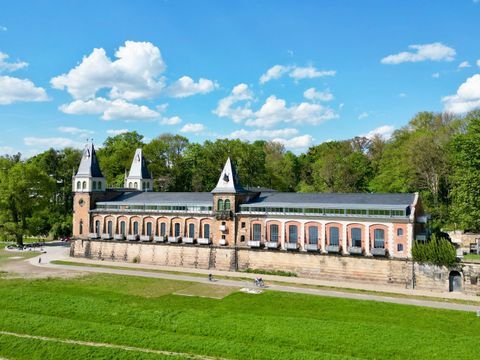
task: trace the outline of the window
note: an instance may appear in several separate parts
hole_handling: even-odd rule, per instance
[[[253,224],[253,241],[260,241],[261,239],[261,225],[259,224]]]
[[[338,246],[339,244],[339,229],[340,228],[333,226],[329,228],[329,245]]]
[[[203,231],[203,237],[206,238],[210,238],[210,224],[204,224]]]
[[[278,242],[279,236],[279,226],[276,224],[271,224],[270,227],[270,240],[268,241],[274,242]]]
[[[149,189],[150,188],[150,184],[148,181],[146,184],[146,188]]]
[[[403,252],[403,244],[397,244],[397,251],[399,252]]]
[[[174,235],[175,237],[179,237],[180,235],[180,225],[179,223],[175,223],[174,226]]]
[[[224,202],[224,209],[226,210],[230,210],[231,206],[229,198],[228,200],[227,198]]]
[[[96,187],[97,184],[96,181],[93,181],[92,188],[94,190],[96,190],[97,185]]]
[[[219,199],[217,203],[217,209],[218,211],[222,211],[224,208],[223,204],[223,200],[221,199]]]
[[[160,236],[165,236],[166,234],[166,223],[162,222],[161,224],[160,222]]]
[[[126,225],[125,221],[121,221],[120,224],[120,234],[124,236],[125,236],[126,232]]]
[[[146,183],[144,182],[142,182],[142,188],[144,191],[146,187]]]
[[[245,242],[245,236],[243,235],[241,235],[240,240],[240,242]]]
[[[137,221],[136,220],[133,224],[133,235],[138,235],[139,226]]]
[[[351,231],[351,246],[354,247],[361,247],[361,229],[359,228],[352,228]]]
[[[241,222],[241,228],[245,228],[246,227],[246,223],[245,222]]]
[[[316,226],[310,226],[308,229],[308,240],[309,244],[317,244],[318,242],[318,227]]]
[[[95,222],[95,231],[97,235],[100,234],[100,222],[101,221],[97,220]]]
[[[195,224],[191,223],[190,222],[188,229],[188,235],[190,238],[194,238],[195,236]]]
[[[290,225],[289,228],[289,243],[296,243],[298,239],[298,229],[297,225]]]
[[[146,234],[147,236],[151,236],[152,234],[152,223],[148,222],[146,225]]]
[[[100,180],[98,183],[98,190],[102,190],[102,183]]]
[[[128,187],[128,188],[132,188],[133,187],[132,182],[129,182]]]
[[[79,227],[79,234],[82,235],[83,233],[83,220],[80,220]]]
[[[87,185],[86,181],[83,181],[82,185],[82,189],[85,190],[87,186]]]
[[[401,228],[397,229],[397,236],[403,236],[403,230],[404,229]]]
[[[80,190],[81,188],[81,182],[79,181],[77,181],[77,187],[76,185],[77,190]]]
[[[111,237],[113,234],[113,225],[112,221],[108,221],[107,226],[107,232]]]
[[[374,248],[384,248],[385,235],[384,235],[385,233],[383,229],[375,229],[374,232]]]

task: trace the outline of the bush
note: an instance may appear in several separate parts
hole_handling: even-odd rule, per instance
[[[269,275],[273,275],[291,277],[297,277],[297,275],[296,273],[279,270],[270,270],[254,269],[248,268],[244,270],[241,272],[252,273],[262,274]]]
[[[454,247],[447,239],[439,237],[433,234],[428,242],[425,243],[416,241],[413,245],[412,252],[413,260],[422,263],[432,264],[440,266],[451,266],[455,264],[457,260],[456,257],[456,251]]]

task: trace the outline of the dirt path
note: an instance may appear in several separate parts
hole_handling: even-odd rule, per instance
[[[226,358],[213,357],[202,355],[193,354],[176,352],[152,349],[121,345],[105,343],[82,341],[78,340],[54,338],[50,337],[40,336],[3,331],[0,331],[0,335],[8,336],[52,342],[84,346],[116,349],[126,351],[148,353],[169,356],[182,357],[186,359],[199,360],[226,360]]]

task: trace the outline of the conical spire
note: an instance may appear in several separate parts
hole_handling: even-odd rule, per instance
[[[235,167],[232,162],[230,158],[228,158],[219,179],[216,187],[212,191],[212,193],[236,193],[245,192],[245,191],[240,183]]]
[[[127,178],[130,179],[151,179],[151,176],[146,165],[146,163],[145,159],[143,155],[142,148],[141,150],[140,148],[136,150],[131,166],[130,171]]]
[[[104,176],[103,175],[100,169],[93,143],[89,143],[85,146],[82,157],[76,176],[80,176],[100,178]]]

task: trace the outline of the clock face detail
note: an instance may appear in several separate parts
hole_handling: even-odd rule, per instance
[[[78,203],[81,207],[84,206],[85,202],[83,199],[80,199],[78,202]]]

